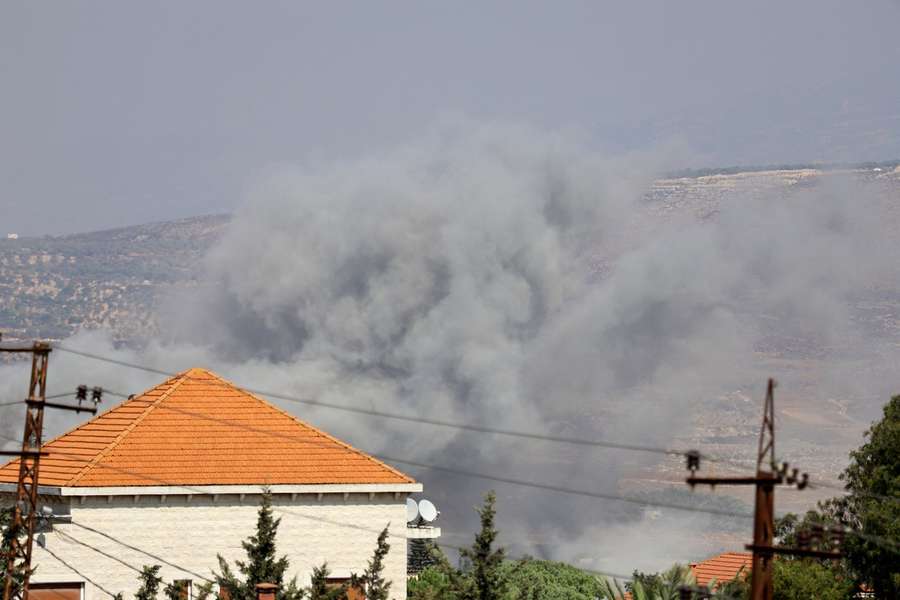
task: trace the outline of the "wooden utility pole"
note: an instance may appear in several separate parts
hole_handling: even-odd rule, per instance
[[[751,580],[751,600],[773,600],[773,559],[775,554],[786,554],[824,558],[841,558],[841,553],[811,550],[804,548],[788,548],[774,546],[774,496],[775,486],[783,483],[796,484],[798,489],[804,489],[808,481],[808,474],[799,475],[798,469],[793,469],[789,475],[787,462],[777,467],[775,457],[774,380],[769,379],[768,383],[758,447],[756,473],[754,477],[701,478],[694,475],[700,465],[700,452],[694,451],[687,453],[688,469],[692,472],[687,482],[692,488],[696,485],[752,485],[756,487],[754,518],[753,543],[745,547],[753,552]]]
[[[28,397],[25,401],[26,411],[21,451],[5,451],[0,454],[19,457],[20,463],[9,541],[9,547],[6,553],[6,568],[3,600],[25,600],[31,568],[31,559],[36,518],[38,513],[38,493],[44,407],[50,407],[85,412],[96,413],[96,408],[50,403],[45,402],[49,355],[53,348],[45,342],[36,342],[27,346],[0,346],[0,352],[32,353],[32,365]],[[22,587],[15,585],[16,573],[22,573]],[[24,533],[27,538],[24,544],[18,538]]]

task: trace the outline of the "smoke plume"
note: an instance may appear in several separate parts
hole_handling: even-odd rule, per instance
[[[886,382],[850,382],[839,376],[864,357],[873,370],[886,373],[897,361],[896,333],[871,335],[855,309],[863,299],[889,295],[897,275],[888,257],[892,205],[849,180],[766,190],[736,188],[706,201],[685,206],[647,196],[649,185],[667,164],[667,153],[609,158],[566,136],[508,126],[476,126],[470,123],[440,129],[422,141],[357,161],[280,170],[255,185],[221,241],[201,264],[201,286],[169,302],[163,312],[164,336],[138,349],[114,349],[99,333],[81,333],[69,345],[102,349],[171,370],[205,365],[240,383],[330,402],[458,422],[667,447],[694,439],[697,413],[718,410],[736,389],[757,399],[768,374],[799,384],[815,379],[819,398],[878,398]],[[711,519],[664,510],[652,517],[634,507],[465,478],[401,465],[426,483],[426,493],[441,506],[447,540],[459,544],[474,526],[470,508],[488,487],[499,486],[501,531],[516,549],[611,570],[660,567],[687,558],[676,537],[711,527]],[[658,467],[660,457],[515,439],[359,416],[284,402],[283,407],[366,450],[431,463],[609,493],[623,492],[625,480]],[[71,363],[133,393],[158,379],[76,360]],[[792,358],[815,356],[801,377],[784,354]],[[53,377],[84,379],[74,368]],[[696,554],[716,545],[697,541]]]

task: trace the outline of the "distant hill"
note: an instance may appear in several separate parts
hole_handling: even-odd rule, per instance
[[[57,237],[0,239],[0,330],[6,339],[63,339],[79,328],[107,327],[123,342],[154,334],[158,329],[155,309],[170,290],[196,285],[196,271],[203,256],[224,231],[230,220],[229,215],[212,215]],[[737,190],[755,195],[782,197],[793,187],[810,185],[834,172],[817,168],[766,168],[765,172],[751,168],[735,172],[731,168],[679,173],[679,177],[659,180],[645,194],[643,207],[662,220],[675,213],[690,214],[702,219],[716,215],[721,199]],[[868,164],[853,171],[853,175],[881,193],[900,199],[900,169],[889,169],[894,162]],[[597,258],[599,272],[610,258],[601,256]],[[900,232],[900,206],[898,202],[897,223],[891,226]]]
[[[153,317],[159,299],[172,288],[194,285],[196,265],[231,220],[228,215],[212,215],[57,237],[0,239],[0,329],[6,339],[23,338],[62,339],[81,327],[108,326],[122,341],[151,334],[158,329]]]

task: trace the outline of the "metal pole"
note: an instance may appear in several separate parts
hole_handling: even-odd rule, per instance
[[[754,527],[751,590],[751,600],[773,600],[773,554],[763,549],[772,547],[774,543],[774,487],[778,480],[775,474],[763,471],[759,471],[757,475],[759,479],[756,485],[754,521]]]
[[[40,461],[40,454],[49,353],[51,349],[48,344],[36,342],[31,349],[32,357],[32,367],[26,413],[19,473],[11,529],[13,534],[10,540],[10,547],[7,553],[7,564],[3,600],[24,600],[27,592],[30,573],[34,530],[38,506],[38,481]],[[23,578],[21,590],[14,586],[16,571],[21,569]],[[27,537],[25,543],[21,544],[18,538],[23,529]]]
[[[773,555],[760,548],[774,546],[774,485],[780,481],[775,471],[775,443],[774,380],[770,378],[768,382],[764,408],[763,420],[759,438],[754,517],[754,527],[751,590],[751,600],[771,600],[773,596]]]

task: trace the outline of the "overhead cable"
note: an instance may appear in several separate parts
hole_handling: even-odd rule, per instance
[[[277,392],[237,386],[244,391],[281,400],[376,417],[482,433],[567,444],[660,454],[674,456],[682,456],[688,451],[652,446],[622,443],[593,439],[550,435],[441,420],[413,416],[321,401],[309,398],[302,398]],[[67,347],[54,343],[52,348],[65,352],[95,360],[102,361],[169,377],[175,377],[179,374]],[[704,459],[713,462],[722,461],[715,457],[703,455]],[[195,379],[187,375],[183,376],[189,379]]]

